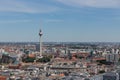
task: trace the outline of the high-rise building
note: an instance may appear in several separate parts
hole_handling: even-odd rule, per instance
[[[118,54],[108,53],[110,54],[106,54],[106,61],[111,62],[118,62],[119,58],[119,55]]]

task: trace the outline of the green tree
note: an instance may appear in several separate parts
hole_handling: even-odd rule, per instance
[[[37,62],[44,62],[42,63],[50,62],[51,58],[49,57],[45,57],[38,59]]]
[[[105,72],[106,71],[103,70],[99,71],[100,74],[105,73]]]
[[[28,57],[26,58],[21,60],[24,62],[34,62],[35,58],[32,58]]]

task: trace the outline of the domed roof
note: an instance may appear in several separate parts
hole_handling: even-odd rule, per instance
[[[7,55],[10,53],[7,52],[5,52],[1,54]]]

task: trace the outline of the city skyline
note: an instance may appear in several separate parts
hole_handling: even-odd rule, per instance
[[[89,0],[84,1],[82,0],[33,0],[19,0],[21,1],[15,0],[0,0],[0,38],[0,42],[28,42],[26,41],[33,42],[37,42],[39,41],[39,37],[38,32],[39,34],[39,29],[41,28],[44,34],[43,39],[43,41],[48,42],[53,42],[51,41],[58,42],[120,42],[120,36],[119,38],[120,30],[119,24],[120,18],[120,1],[118,0]]]

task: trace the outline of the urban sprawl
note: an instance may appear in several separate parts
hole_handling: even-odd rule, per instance
[[[1,42],[0,45],[0,80],[120,80],[120,43],[94,42],[47,42],[42,42],[42,37],[43,35],[41,29],[39,33],[40,41],[41,42],[17,43],[9,43]]]

